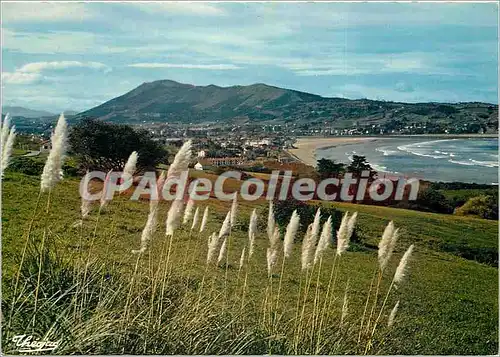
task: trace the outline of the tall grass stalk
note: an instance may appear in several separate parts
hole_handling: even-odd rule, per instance
[[[278,309],[282,283],[284,272],[285,262],[287,258],[290,258],[293,248],[294,239],[297,232],[299,228],[300,222],[300,217],[297,212],[297,210],[294,210],[287,226],[283,244],[283,255],[280,276],[277,295],[276,300],[276,309]]]
[[[374,325],[369,337],[365,350],[365,354],[369,351],[372,345],[372,341],[376,330],[377,325],[381,317],[386,304],[388,300],[389,295],[393,287],[397,288],[403,281],[404,277],[405,277],[408,263],[414,248],[414,245],[411,245],[404,254],[400,261],[390,285],[388,289],[376,320],[375,319]]]
[[[377,304],[380,290],[380,286],[383,276],[384,271],[391,257],[398,238],[398,234],[399,230],[394,227],[393,221],[390,221],[384,230],[381,239],[379,243],[378,256],[379,267],[378,272],[377,284],[376,286],[374,300],[367,323],[366,328],[366,333],[368,333]]]

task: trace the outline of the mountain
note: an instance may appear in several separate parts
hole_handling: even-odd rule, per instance
[[[322,125],[328,123],[335,127],[348,127],[354,125],[366,125],[383,124],[393,121],[413,122],[417,123],[431,121],[459,125],[476,121],[485,125],[496,120],[498,115],[498,105],[483,103],[455,103],[451,104],[433,103],[402,103],[361,99],[353,100],[341,98],[328,98],[313,94],[261,84],[242,86],[219,87],[215,85],[201,86],[180,83],[170,80],[159,80],[154,82],[144,83],[131,91],[91,109],[78,114],[75,118],[93,117],[108,121],[132,124],[146,122],[227,122],[231,121],[312,124]]]
[[[3,106],[2,109],[2,113],[5,114],[9,113],[12,117],[17,116],[23,117],[26,118],[36,118],[56,115],[53,113],[51,113],[47,111],[30,109],[28,108],[17,106]]]

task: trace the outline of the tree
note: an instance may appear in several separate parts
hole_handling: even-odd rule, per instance
[[[342,163],[337,163],[333,160],[323,158],[317,161],[317,171],[321,179],[333,177],[337,177],[342,176],[345,172],[345,165]]]
[[[158,143],[152,140],[149,133],[144,130],[134,130],[131,126],[114,124],[90,118],[86,118],[71,128],[69,136],[70,152],[74,154],[78,163],[78,166],[81,171],[92,170],[114,170],[121,171],[125,163],[129,156],[133,151],[137,151],[139,155],[137,166],[138,170],[144,170],[153,169],[160,161],[166,161],[167,155],[167,151]]]
[[[366,157],[364,156],[353,155],[351,163],[347,166],[347,172],[353,173],[353,177],[361,177],[362,172],[364,171],[368,171],[369,173],[369,178],[370,180],[374,180],[374,179],[377,174],[377,172],[373,170],[371,166],[366,159]]]

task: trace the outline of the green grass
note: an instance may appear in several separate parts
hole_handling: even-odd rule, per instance
[[[240,202],[238,223],[232,234],[228,274],[228,301],[223,296],[225,269],[211,267],[206,277],[201,311],[193,311],[203,278],[207,236],[213,231],[217,231],[231,203],[210,199],[199,206],[210,205],[211,221],[205,233],[200,236],[182,228],[174,237],[171,280],[164,301],[154,297],[155,306],[165,305],[166,314],[158,327],[148,323],[145,313],[150,305],[152,281],[156,270],[165,260],[159,258],[166,242],[164,222],[169,205],[165,201],[160,204],[159,226],[150,248],[141,260],[132,290],[135,298],[131,313],[134,319],[123,332],[119,323],[126,296],[115,296],[120,292],[127,293],[137,258],[130,250],[138,249],[141,232],[148,215],[148,202],[134,202],[122,197],[112,201],[99,218],[92,266],[91,290],[103,285],[102,276],[111,276],[103,289],[88,295],[102,299],[96,302],[91,297],[85,307],[86,314],[76,323],[64,297],[54,305],[50,294],[62,294],[52,280],[67,283],[79,257],[79,241],[82,236],[84,258],[88,251],[97,216],[97,208],[93,211],[81,230],[71,227],[79,218],[78,180],[63,180],[52,194],[50,213],[47,218],[41,209],[46,204],[46,195],[42,197],[31,236],[33,241],[40,242],[45,225],[51,254],[44,259],[42,286],[46,313],[36,328],[29,325],[30,312],[33,307],[30,295],[38,262],[36,252],[29,256],[32,268],[22,274],[27,298],[16,314],[17,318],[10,329],[3,329],[4,352],[16,353],[8,343],[12,335],[31,332],[42,335],[49,332],[50,339],[64,338],[63,344],[55,353],[166,353],[234,353],[255,354],[314,353],[314,345],[307,336],[308,328],[304,329],[299,350],[290,349],[290,336],[300,278],[300,245],[295,246],[292,258],[286,262],[279,309],[280,323],[273,326],[259,323],[267,284],[266,257],[267,238],[263,230],[257,239],[255,255],[249,269],[248,284],[244,310],[240,308],[244,272],[238,274],[238,263],[242,248],[246,244],[248,219],[252,209],[257,207],[261,226],[265,227],[265,202]],[[340,329],[335,318],[329,322],[322,353],[351,354],[364,352],[364,348],[356,347],[357,328],[373,271],[377,266],[376,246],[386,224],[392,219],[402,233],[384,283],[386,287],[404,250],[411,244],[416,246],[405,285],[390,295],[389,304],[371,353],[394,354],[498,354],[498,269],[480,253],[498,250],[498,222],[389,208],[341,203],[332,203],[337,209],[360,212],[356,232],[363,249],[347,252],[341,259],[333,309],[335,317],[341,308],[345,284],[349,279],[349,328]],[[12,288],[24,242],[24,236],[32,216],[39,189],[39,179],[19,174],[6,174],[2,190],[2,258],[4,316],[8,316],[12,299]],[[324,261],[320,279],[320,294],[324,294],[335,250],[330,249]],[[388,311],[399,298],[401,302],[394,329],[388,331],[384,326]],[[273,279],[273,289],[278,286],[281,255]],[[189,261],[183,265],[187,248]],[[215,289],[209,296],[212,281]]]

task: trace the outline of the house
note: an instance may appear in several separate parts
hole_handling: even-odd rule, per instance
[[[199,162],[198,162],[194,165],[194,169],[200,171],[204,170],[203,169],[203,165]]]
[[[46,152],[50,152],[51,148],[51,140],[44,140],[46,141],[42,141],[40,148],[40,152],[42,153]]]

